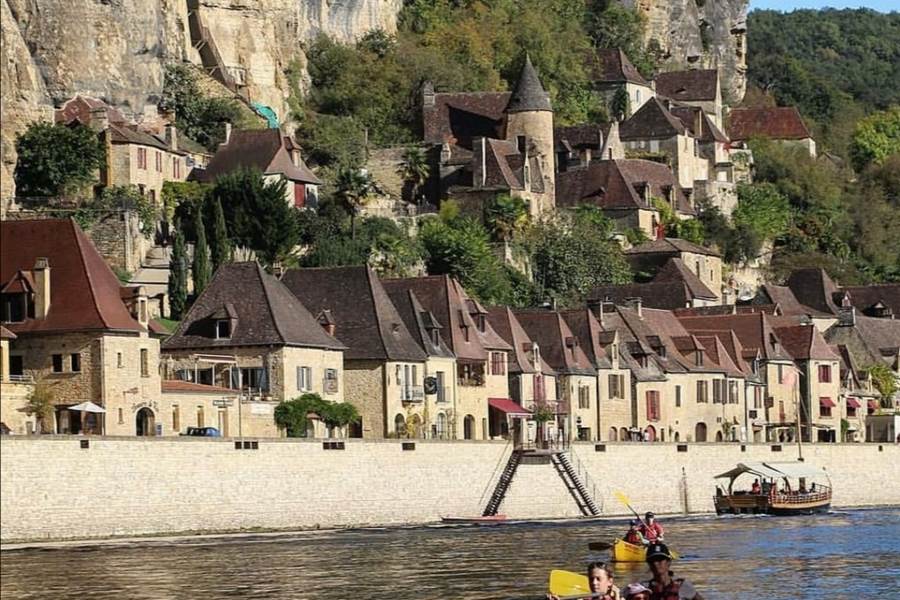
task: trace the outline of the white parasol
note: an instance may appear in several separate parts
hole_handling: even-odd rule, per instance
[[[87,401],[82,403],[68,407],[68,410],[74,411],[78,411],[88,413],[103,413],[107,412],[104,408],[89,401]]]

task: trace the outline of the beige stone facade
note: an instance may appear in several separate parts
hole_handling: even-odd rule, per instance
[[[190,171],[184,153],[166,151],[154,146],[135,144],[114,143],[108,145],[108,164],[107,175],[104,179],[104,184],[110,186],[120,186],[135,185],[146,197],[161,203],[162,188],[165,181],[184,181]]]
[[[216,427],[223,437],[249,437],[266,438],[279,437],[283,434],[274,423],[274,404],[269,402],[254,402],[247,399],[242,400],[236,390],[225,391],[215,388],[208,390],[170,391],[164,388],[161,397],[159,417],[163,435],[183,435],[189,427]]]
[[[564,374],[558,377],[559,397],[568,408],[566,428],[571,439],[582,441],[591,441],[599,439],[598,430],[599,406],[597,396],[597,375],[586,375]]]
[[[801,362],[801,389],[809,391],[804,394],[805,409],[801,412],[801,421],[805,424],[812,422],[812,431],[811,436],[804,426],[804,441],[841,441],[842,420],[846,418],[847,407],[845,402],[841,402],[839,361],[835,360],[812,360]]]

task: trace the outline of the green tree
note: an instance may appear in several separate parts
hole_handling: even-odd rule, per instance
[[[791,211],[789,201],[778,189],[773,183],[764,183],[755,184],[742,184],[737,187],[738,205],[735,209],[732,218],[735,224],[745,224],[762,240],[773,240],[787,232],[791,218]]]
[[[873,114],[858,122],[852,140],[850,151],[850,157],[856,170],[861,171],[871,164],[881,164],[888,156],[900,154],[900,103],[884,111]]]
[[[192,220],[197,208],[205,202],[210,186],[206,184],[194,181],[164,181],[160,196],[163,206],[163,216],[168,223],[173,223],[178,219],[183,226],[191,225],[190,230],[193,231]]]
[[[402,158],[402,163],[398,169],[398,173],[402,178],[406,187],[409,191],[409,197],[417,204],[421,204],[423,188],[429,177],[430,173],[430,167],[424,150],[418,146],[409,146],[404,151]]]
[[[237,123],[243,118],[237,101],[229,98],[209,97],[201,91],[194,73],[191,68],[183,65],[169,65],[166,69],[164,78],[163,95],[160,105],[164,108],[174,111],[178,128],[181,133],[205,146],[208,150],[213,151],[224,141],[225,123]]]
[[[211,277],[209,257],[205,228],[202,212],[198,211],[194,220],[195,236],[195,240],[192,267],[192,276],[195,296],[199,296],[206,287]]]
[[[346,402],[334,403],[326,403],[322,407],[319,413],[329,432],[329,437],[334,437],[334,430],[337,429],[342,432],[346,426],[352,423],[358,423],[361,418],[355,405]]]
[[[627,119],[631,115],[630,98],[626,88],[623,86],[617,89],[610,101],[609,110],[609,114],[615,119],[619,121]]]
[[[39,380],[34,386],[28,396],[24,408],[24,413],[30,416],[34,415],[37,421],[37,431],[40,433],[53,433],[53,416],[55,407],[56,395],[53,389],[54,384],[44,380]]]
[[[223,210],[221,203],[218,199],[211,199],[211,203],[213,211],[213,229],[210,248],[211,252],[212,268],[213,273],[221,266],[231,262],[233,252],[231,242],[229,238]]]
[[[278,427],[285,430],[287,437],[307,437],[309,430],[309,414],[313,413],[321,417],[328,403],[315,393],[308,393],[296,398],[282,402],[274,409],[274,419]]]
[[[168,283],[169,309],[169,318],[173,320],[180,320],[187,311],[187,275],[188,271],[187,258],[183,233],[178,227],[175,232],[170,263],[170,269]]]
[[[341,168],[338,172],[335,184],[335,198],[348,214],[351,224],[351,238],[356,239],[356,220],[369,195],[371,185],[371,181],[367,174],[358,168],[348,166]]]
[[[884,408],[893,408],[893,398],[897,391],[898,387],[897,380],[894,374],[886,364],[878,364],[872,366],[867,369],[869,375],[872,379],[874,385],[881,395],[881,406]]]
[[[524,229],[528,222],[529,216],[527,203],[522,198],[505,193],[496,195],[485,207],[485,222],[492,236],[496,241],[507,242]]]
[[[105,152],[96,132],[80,125],[75,126],[37,122],[31,124],[16,139],[17,162],[14,175],[18,195],[22,197],[37,197],[82,194],[96,179],[97,171],[104,163]]]

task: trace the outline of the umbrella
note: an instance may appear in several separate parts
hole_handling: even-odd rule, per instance
[[[85,412],[88,413],[105,413],[106,411],[104,408],[89,401],[88,401],[72,406],[68,407],[68,410]]]

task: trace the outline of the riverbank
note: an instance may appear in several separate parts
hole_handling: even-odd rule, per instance
[[[315,440],[260,440],[256,449],[236,449],[233,440],[166,438],[91,438],[85,448],[80,438],[43,436],[0,439],[0,542],[7,543],[172,535],[187,532],[236,532],[251,533],[434,523],[446,515],[479,515],[511,451],[507,444],[494,442],[384,441],[345,440],[342,450]],[[671,514],[709,513],[713,510],[714,477],[739,462],[793,460],[797,447],[762,444],[617,444],[574,444],[573,453],[604,516],[624,516],[628,511],[615,500],[615,491],[624,492],[640,506]],[[806,462],[826,467],[833,484],[835,508],[900,504],[900,446],[883,444],[805,445]],[[550,464],[522,464],[499,511],[514,519],[575,518],[581,514],[561,479]]]

